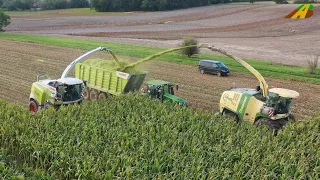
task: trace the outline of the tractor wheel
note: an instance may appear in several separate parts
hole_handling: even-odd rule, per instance
[[[31,100],[29,103],[29,108],[30,112],[34,115],[37,114],[39,108],[38,104],[35,100]]]
[[[201,74],[205,74],[204,70],[202,68],[200,71]]]
[[[97,101],[98,99],[98,94],[97,90],[92,89],[90,92],[90,96],[89,94],[90,97],[89,97],[91,101]]]
[[[87,87],[84,91],[83,95],[83,99],[86,100],[90,100],[90,89],[88,88]]]
[[[260,130],[264,130],[262,129],[265,128],[271,133],[275,136],[277,136],[278,132],[279,131],[281,127],[280,123],[280,119],[279,121],[275,121],[270,119],[264,118],[260,118],[262,119],[259,119],[254,123],[256,127]]]
[[[239,123],[239,121],[240,123],[239,118],[237,114],[226,109],[224,109],[222,113],[222,116],[224,116],[230,119],[232,119],[236,122]]]
[[[107,98],[108,97],[106,93],[102,92],[100,92],[98,98],[98,100],[106,100]]]
[[[221,76],[221,72],[218,72],[217,75],[219,78]]]

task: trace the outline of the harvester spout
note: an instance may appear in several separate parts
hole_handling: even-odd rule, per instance
[[[66,78],[70,71],[74,68],[76,64],[81,62],[85,60],[85,58],[97,52],[102,51],[106,51],[111,54],[111,55],[118,65],[121,67],[121,66],[118,59],[116,57],[111,50],[105,47],[99,47],[95,49],[86,53],[79,57],[68,65],[66,69],[64,71],[61,77],[61,79]]]
[[[172,52],[177,51],[188,48],[196,47],[200,48],[202,46],[193,45],[189,45],[191,46],[187,46],[176,48],[170,49],[153,55],[149,56],[138,61],[134,63],[128,65],[119,69],[119,71],[124,71],[130,68],[132,68],[140,64],[153,59],[168,53]]]
[[[214,51],[218,52],[227,56],[231,58],[239,63],[246,68],[258,79],[260,83],[260,87],[262,91],[263,97],[267,97],[268,93],[268,85],[262,75],[255,69],[250,65],[241,59],[221,49],[217,48],[216,48],[212,46],[201,45],[200,47],[206,47],[211,50]]]

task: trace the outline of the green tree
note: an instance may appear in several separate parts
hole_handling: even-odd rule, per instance
[[[5,31],[1,28],[8,26],[11,22],[10,21],[10,17],[7,15],[1,10],[0,11],[0,31]]]
[[[41,3],[41,7],[44,9],[63,9],[67,8],[67,1],[65,0],[42,0]]]
[[[88,0],[71,0],[70,3],[70,7],[73,8],[82,8],[89,7],[89,3]]]
[[[181,50],[181,53],[184,55],[188,55],[186,56],[190,57],[195,54],[198,54],[199,52],[199,48],[197,47],[191,47],[189,48],[188,48]],[[196,45],[198,44],[197,40],[194,39],[190,37],[185,37],[183,40],[182,45],[181,43],[180,47],[189,46]]]

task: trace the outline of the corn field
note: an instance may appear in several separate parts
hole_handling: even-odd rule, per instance
[[[87,103],[61,108],[57,111],[50,109],[33,116],[27,111],[19,106],[0,101],[0,148],[4,155],[5,161],[0,159],[0,177],[4,179],[10,179],[10,175],[6,177],[1,169],[2,164],[17,169],[19,173],[13,172],[12,176],[48,179],[320,179],[320,141],[319,137],[320,117],[301,123],[291,124],[276,137],[261,131],[249,124],[243,123],[237,124],[230,120],[215,116],[209,113],[196,111],[165,103],[161,103],[142,96],[130,94],[111,98],[107,102]]]

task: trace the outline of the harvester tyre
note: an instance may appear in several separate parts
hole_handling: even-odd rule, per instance
[[[90,89],[90,96],[89,96],[91,101],[97,101],[98,99],[98,94],[97,90],[92,89],[91,91]]]
[[[262,130],[264,127],[268,129],[268,131],[274,135],[275,136],[277,136],[279,129],[280,131],[281,126],[279,122],[280,121],[275,121],[270,119],[264,118],[260,118],[262,119],[259,119],[254,123],[256,127],[260,130]]]
[[[100,92],[98,98],[98,100],[106,100],[107,98],[108,97],[106,93],[102,92]]]
[[[29,103],[29,108],[30,112],[34,115],[37,114],[39,107],[38,103],[34,100],[31,100]]]
[[[84,91],[83,95],[83,99],[86,100],[90,100],[90,89],[88,88],[87,87]]]
[[[226,109],[224,109],[222,113],[222,116],[228,117],[229,119],[233,119],[234,121],[238,123],[239,122],[239,118],[237,114]]]

